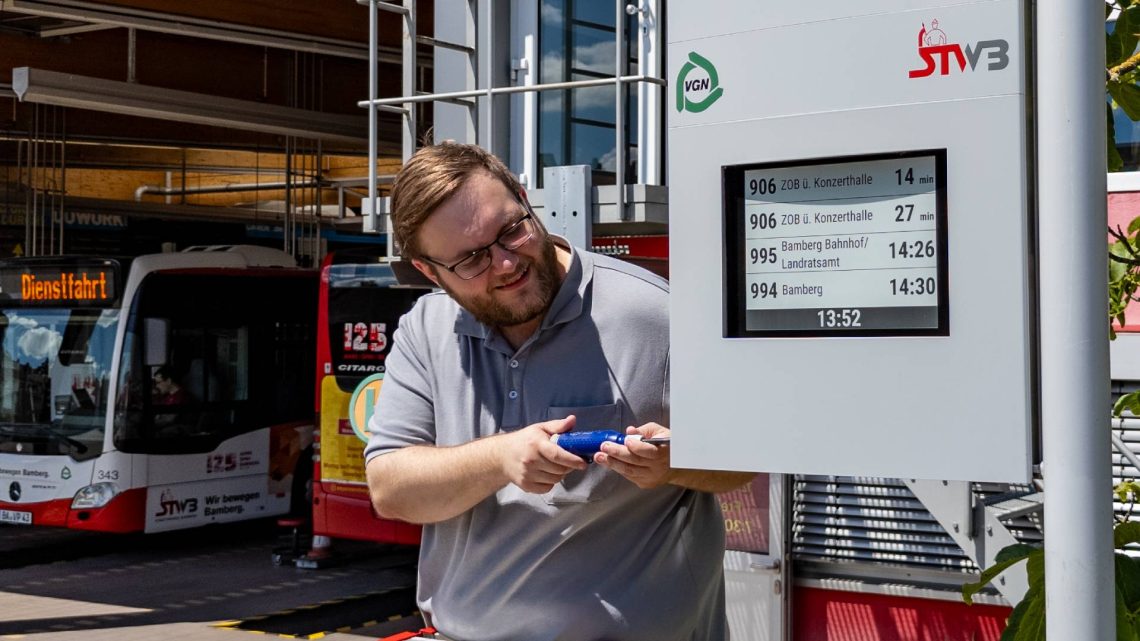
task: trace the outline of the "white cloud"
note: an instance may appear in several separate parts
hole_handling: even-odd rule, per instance
[[[33,361],[42,361],[56,354],[63,339],[59,333],[51,329],[43,327],[38,327],[24,332],[17,341],[21,353]]]
[[[39,326],[38,322],[35,319],[21,316],[14,313],[9,315],[9,326],[20,327],[26,329],[31,329]]]
[[[580,46],[575,49],[574,64],[582,68],[600,70],[611,73],[614,67],[614,41],[604,41],[585,46]],[[575,105],[581,110],[614,107],[614,90],[611,85],[585,89],[578,89],[574,99]],[[542,60],[542,82],[551,82],[562,78],[565,60],[560,54],[545,55]],[[542,92],[542,108],[549,111],[559,109],[561,101],[561,92],[555,91]]]
[[[605,171],[616,171],[616,148],[611,148],[597,160],[601,169]]]
[[[563,19],[563,13],[562,9],[549,3],[544,1],[541,7],[541,20],[544,25],[561,26]]]
[[[612,111],[615,107],[614,98],[614,89],[606,87],[578,89],[573,99],[573,103],[581,116],[583,111],[600,108],[607,108],[607,118],[613,120]],[[545,92],[542,99],[542,110],[547,111],[556,111],[562,109],[562,94],[558,92]]]
[[[615,42],[611,40],[604,40],[587,46],[580,46],[575,48],[575,61],[580,67],[602,71],[611,74],[615,60]]]

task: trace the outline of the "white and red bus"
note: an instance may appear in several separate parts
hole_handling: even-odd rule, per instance
[[[292,257],[276,249],[238,245],[192,248],[182,252],[142,256],[128,261],[87,257],[43,257],[0,261],[0,522],[32,526],[56,526],[113,532],[153,532],[275,515],[306,509],[305,492],[311,472],[312,411],[307,399],[311,387],[317,272],[297,268]]]
[[[400,544],[419,544],[421,531],[419,526],[377,517],[371,508],[364,471],[363,450],[368,437],[366,426],[385,372],[385,360],[390,350],[392,334],[400,318],[427,289],[399,286],[391,268],[378,249],[341,250],[328,255],[322,264],[318,322],[316,411],[318,415],[318,454],[314,470],[313,495],[313,533],[320,536]]]

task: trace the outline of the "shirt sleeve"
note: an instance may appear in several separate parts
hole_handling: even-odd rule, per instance
[[[436,439],[433,385],[429,365],[430,354],[425,338],[423,305],[418,305],[402,317],[393,337],[393,346],[386,360],[386,371],[368,426],[370,438],[364,452],[365,460],[412,445],[435,445]]]

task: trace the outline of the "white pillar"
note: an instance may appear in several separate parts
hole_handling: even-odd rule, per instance
[[[1046,620],[1050,640],[1110,641],[1115,639],[1114,567],[1112,554],[1107,312],[1105,68],[1104,10],[1101,3],[1069,0],[1047,0],[1037,3],[1037,117],[1040,289],[1041,395],[1045,497]]]

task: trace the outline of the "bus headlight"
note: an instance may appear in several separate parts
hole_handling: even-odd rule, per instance
[[[104,506],[120,492],[115,484],[107,482],[101,482],[81,488],[74,496],[71,506],[72,509],[86,509],[99,508]]]

